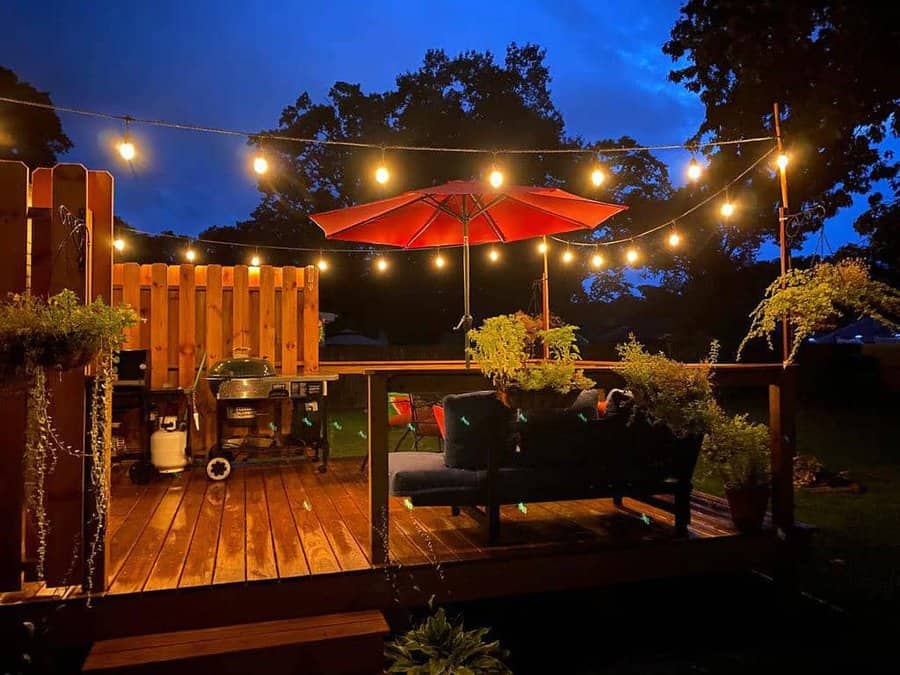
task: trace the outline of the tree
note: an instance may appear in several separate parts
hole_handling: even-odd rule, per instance
[[[751,137],[773,133],[772,101],[782,102],[782,126],[792,160],[789,170],[792,212],[813,203],[823,205],[826,218],[852,203],[853,195],[868,193],[877,181],[890,180],[896,199],[898,165],[883,144],[887,138],[900,135],[900,80],[892,66],[900,56],[900,14],[895,4],[844,0],[813,0],[801,3],[766,0],[749,3],[736,0],[687,0],[663,50],[678,63],[669,78],[699,95],[707,111],[694,139]],[[771,165],[749,179],[755,201],[745,238],[751,241],[774,235],[778,220],[769,205],[780,202],[777,181],[773,181]],[[856,228],[878,240],[878,232],[895,226],[896,214],[882,206],[880,197],[857,223]],[[719,147],[710,159],[727,176],[747,157],[743,146]],[[819,225],[807,219],[793,229],[792,244],[799,245],[803,235]]]
[[[58,154],[65,153],[73,147],[71,140],[64,134],[60,120],[56,112],[52,110],[29,107],[10,103],[0,102],[0,159],[19,160],[27,164],[32,169],[42,166],[49,167],[56,163]],[[0,66],[0,96],[46,104],[52,104],[49,94],[38,90],[30,84],[19,79],[13,71]]]
[[[595,159],[589,148],[614,144],[639,145],[633,139],[605,140],[593,145],[566,135],[563,119],[552,103],[543,50],[536,46],[511,44],[501,64],[488,52],[466,52],[452,58],[440,50],[427,51],[420,69],[398,75],[393,89],[366,94],[358,84],[335,82],[325,102],[316,103],[304,92],[282,112],[278,127],[260,133],[405,146],[453,145],[485,148],[484,154],[390,151],[383,157],[392,172],[389,186],[381,187],[371,177],[382,155],[381,151],[255,139],[273,168],[258,181],[264,197],[250,219],[232,228],[213,228],[200,236],[244,242],[310,248],[308,255],[270,252],[271,262],[312,263],[318,256],[316,248],[341,246],[339,242],[325,242],[320,230],[308,219],[308,214],[389,196],[405,190],[455,179],[479,178],[495,163],[502,166],[510,183],[554,185],[609,201],[622,201],[632,208],[602,233],[625,236],[647,223],[639,218],[672,192],[665,165],[646,152],[615,154],[604,158],[618,179],[599,193],[588,184],[589,167]],[[450,265],[440,273],[433,268],[429,253],[392,253],[390,271],[376,280],[369,255],[341,255],[323,277],[320,288],[322,307],[356,319],[354,328],[371,330],[383,326],[392,342],[435,342],[457,322],[462,310],[461,258],[458,251],[444,251]],[[492,265],[479,247],[472,251],[473,308],[478,318],[535,305],[533,283],[541,274],[540,258],[531,242],[504,246],[502,262]],[[571,298],[586,299],[582,284],[589,271],[584,256],[565,271],[554,263],[552,296],[560,305]],[[493,150],[518,147],[585,148],[585,154],[493,155]]]

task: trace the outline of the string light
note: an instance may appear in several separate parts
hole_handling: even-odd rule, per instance
[[[265,157],[261,155],[257,155],[253,160],[253,169],[256,174],[261,175],[267,173],[269,166],[268,161]]]
[[[725,218],[730,218],[734,213],[736,208],[734,204],[726,196],[726,201],[721,205],[720,211],[721,215]]]
[[[499,189],[502,185],[504,181],[504,175],[502,171],[498,168],[496,164],[492,164],[488,179],[491,186],[495,189]]]
[[[388,261],[383,256],[379,256],[376,260],[375,263],[376,268],[379,272],[383,272],[387,270],[388,266]]]
[[[120,252],[124,251],[125,247],[125,243],[124,239],[118,237],[114,239],[113,245],[116,251]]]
[[[193,263],[196,259],[196,253],[193,248],[189,245],[185,252],[185,258],[188,262]]]
[[[668,239],[668,245],[673,248],[677,248],[681,243],[681,236],[675,229],[669,234]]]
[[[701,177],[702,173],[702,167],[695,157],[692,157],[689,163],[687,170],[687,175],[690,180],[696,182]]]
[[[636,247],[632,245],[626,251],[625,257],[628,264],[633,265],[638,261],[640,256],[638,251]]]
[[[381,149],[381,158],[380,163],[376,169],[374,175],[376,182],[382,185],[386,184],[390,179],[390,173],[385,162],[385,151],[383,146]]]
[[[321,272],[325,272],[329,269],[329,265],[326,259],[321,255],[320,256],[316,264],[318,268]]]
[[[567,264],[571,263],[574,258],[573,254],[570,249],[566,249],[562,255],[562,259],[563,263]]]
[[[130,162],[136,157],[136,149],[129,132],[129,119],[125,118],[125,130],[122,139],[118,145],[118,151],[123,160]]]
[[[595,269],[599,269],[603,267],[605,260],[603,256],[599,252],[595,252],[591,258],[591,264]]]
[[[788,165],[789,159],[788,155],[784,153],[780,153],[776,159],[776,163],[779,169],[783,172]]]
[[[495,247],[490,248],[488,253],[488,257],[491,262],[497,262],[500,257],[500,253]]]
[[[542,240],[538,245],[537,248],[538,252],[542,254],[546,253],[548,250],[548,246],[546,242]]]
[[[603,170],[599,166],[595,166],[591,172],[590,177],[592,184],[596,187],[600,187],[604,183],[605,179],[605,174]]]
[[[252,256],[250,263],[252,267],[259,267],[261,264],[261,259],[258,253],[257,253]]]
[[[441,254],[439,249],[434,259],[434,263],[436,267],[440,269],[444,267],[446,263],[445,258]]]

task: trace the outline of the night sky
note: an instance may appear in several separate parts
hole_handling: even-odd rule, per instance
[[[0,6],[0,25],[5,27],[0,47],[0,63],[53,97],[55,104],[246,130],[275,127],[280,111],[305,90],[320,101],[336,80],[359,82],[366,91],[390,88],[397,73],[417,68],[428,48],[442,48],[452,55],[467,49],[492,50],[501,62],[508,42],[534,42],[546,48],[555,104],[565,118],[568,133],[590,139],[628,134],[647,144],[682,142],[695,130],[703,115],[698,98],[666,79],[671,63],[660,51],[676,18],[680,1],[645,0],[640,3],[603,3],[572,0],[512,3],[459,0],[344,2],[236,3],[206,0],[138,2],[5,0]],[[195,234],[209,225],[226,225],[247,217],[260,198],[247,167],[247,146],[241,139],[145,127],[133,129],[141,159],[132,175],[112,149],[122,127],[113,122],[62,114],[64,128],[76,147],[61,159],[112,171],[116,178],[116,213],[138,229]],[[856,239],[850,213],[842,213],[829,226],[829,238],[834,246]],[[688,157],[679,151],[659,154],[671,164],[673,176],[680,181]],[[776,249],[766,246],[762,255],[769,258]]]

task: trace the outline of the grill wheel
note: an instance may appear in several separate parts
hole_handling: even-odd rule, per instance
[[[231,473],[232,467],[231,462],[226,458],[221,456],[217,456],[212,458],[207,462],[206,471],[208,478],[215,481],[221,481],[227,479]]]

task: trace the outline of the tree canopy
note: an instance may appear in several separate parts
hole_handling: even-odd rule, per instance
[[[31,168],[52,166],[56,163],[58,155],[66,152],[73,147],[71,140],[64,134],[60,120],[55,111],[0,102],[0,159],[20,160]],[[49,104],[51,100],[48,93],[40,91],[30,84],[22,80],[11,70],[0,66],[0,96]]]

